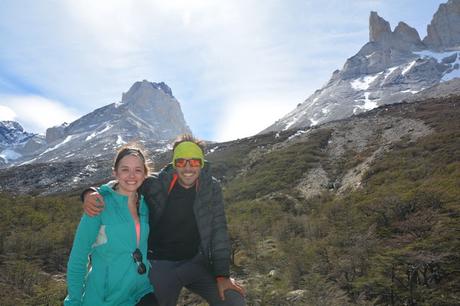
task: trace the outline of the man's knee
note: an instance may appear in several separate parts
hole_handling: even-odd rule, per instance
[[[228,306],[245,306],[246,304],[245,298],[238,292],[234,290],[226,290],[225,293],[225,305]]]

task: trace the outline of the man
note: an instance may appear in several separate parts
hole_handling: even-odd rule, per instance
[[[190,135],[183,135],[174,142],[172,164],[167,165],[163,170],[145,180],[139,191],[144,196],[150,211],[149,220],[150,226],[148,258],[152,266],[150,278],[155,290],[155,294],[161,305],[170,306],[176,305],[180,290],[185,287],[204,298],[211,305],[245,305],[244,290],[229,276],[230,254],[230,246],[220,184],[210,174],[209,164],[204,161],[203,144]],[[102,198],[97,192],[85,192],[84,211],[90,215],[98,214],[103,207]]]

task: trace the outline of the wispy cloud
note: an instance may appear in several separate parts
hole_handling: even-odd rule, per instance
[[[45,98],[37,96],[8,96],[0,95],[0,120],[14,120],[20,122],[23,127],[26,131],[36,131],[34,132],[44,133],[48,127],[59,125],[65,122],[71,122],[78,117],[77,112],[55,101],[49,100]]]
[[[6,106],[0,105],[0,119],[1,121],[8,120],[15,120],[17,116],[15,112],[10,108]]]

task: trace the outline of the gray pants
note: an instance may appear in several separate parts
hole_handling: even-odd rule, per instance
[[[214,277],[207,267],[206,260],[203,255],[199,254],[192,259],[180,261],[152,260],[150,262],[152,266],[149,276],[152,284],[154,286],[155,294],[161,306],[176,306],[181,289],[184,287],[204,298],[211,306],[244,306],[245,302],[244,297],[240,295],[237,291],[229,290],[225,291],[225,301],[222,301],[219,296],[216,282]]]

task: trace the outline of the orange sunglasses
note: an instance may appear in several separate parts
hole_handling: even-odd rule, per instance
[[[186,167],[187,161],[191,167],[201,167],[202,165],[202,161],[203,160],[194,158],[190,159],[181,158],[177,158],[174,162],[175,167],[179,168],[183,168]]]

